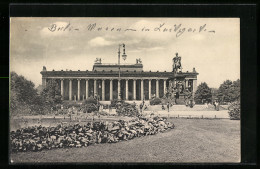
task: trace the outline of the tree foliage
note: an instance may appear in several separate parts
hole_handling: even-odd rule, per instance
[[[238,80],[231,82],[233,81],[228,80],[224,81],[220,86],[218,90],[218,92],[217,96],[219,101],[223,103],[224,102],[233,102],[239,100],[240,96],[240,81],[238,78]]]
[[[60,104],[62,102],[61,97],[61,93],[59,88],[59,84],[58,84],[55,79],[54,81],[53,79],[47,82],[46,88],[44,88],[41,94],[44,99],[45,103],[52,107],[57,104]]]
[[[124,103],[121,104],[123,105],[118,106],[116,110],[117,114],[117,115],[122,116],[127,116],[132,117],[137,116],[139,115],[139,111],[138,110],[134,104]]]
[[[196,103],[200,104],[204,102],[204,101],[211,102],[212,96],[211,90],[208,86],[207,83],[204,82],[199,85],[195,94],[195,97],[194,98]]]
[[[228,108],[229,111],[228,112],[231,120],[240,120],[240,101],[238,101],[240,100],[236,101],[230,104],[230,106]]]
[[[154,98],[150,100],[150,105],[160,105],[162,102],[163,101],[159,98]]]
[[[97,102],[97,99],[91,96],[89,97],[85,100],[85,104],[97,104],[98,100]]]
[[[61,103],[61,98],[60,91],[58,85],[58,83],[54,80],[52,80],[48,81],[47,86],[42,92],[41,95],[37,94],[37,89],[33,88],[35,87],[34,83],[28,80],[22,76],[14,72],[11,72],[10,75],[10,107],[10,111],[12,115],[23,114],[45,114],[49,111],[51,107],[55,106],[57,104]]]
[[[37,91],[34,87],[34,84],[30,81],[21,76],[14,72],[11,72],[10,75],[11,79],[10,77],[10,109],[12,114],[17,114],[21,112],[25,113],[29,113],[35,108],[34,105],[35,101],[39,100],[39,96],[37,95]]]

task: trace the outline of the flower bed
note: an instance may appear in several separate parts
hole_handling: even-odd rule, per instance
[[[11,151],[14,152],[36,151],[40,151],[44,149],[62,148],[71,147],[81,147],[88,146],[92,144],[107,143],[115,143],[120,141],[132,139],[138,137],[149,135],[153,135],[157,133],[166,131],[166,130],[174,128],[174,124],[166,121],[166,118],[162,118],[156,117],[148,119],[147,118],[139,117],[140,118],[128,121],[121,120],[114,122],[110,123],[106,122],[90,122],[85,125],[78,124],[65,126],[59,125],[55,127],[45,127],[39,126],[23,128],[19,129],[15,131],[11,131],[10,135],[11,139]]]

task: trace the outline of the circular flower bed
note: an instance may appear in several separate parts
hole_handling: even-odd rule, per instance
[[[44,149],[62,148],[71,147],[79,147],[88,146],[92,144],[107,143],[115,143],[120,141],[132,139],[138,137],[149,135],[153,135],[157,133],[166,131],[166,130],[174,128],[174,124],[166,121],[166,118],[155,117],[153,118],[147,118],[139,117],[139,118],[129,121],[120,120],[115,122],[110,123],[106,122],[90,122],[84,125],[77,124],[64,126],[60,124],[55,127],[47,127],[39,126],[23,128],[19,129],[15,131],[11,131],[10,135],[11,139],[11,152],[40,151]]]

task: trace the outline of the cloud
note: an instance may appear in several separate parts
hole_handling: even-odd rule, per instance
[[[91,46],[94,47],[109,46],[115,44],[115,42],[104,39],[106,38],[101,37],[97,37],[92,39],[87,43]]]

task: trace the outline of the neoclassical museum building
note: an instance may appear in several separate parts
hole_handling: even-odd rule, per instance
[[[198,74],[194,67],[192,72],[182,72],[174,63],[177,56],[178,59],[178,55],[176,52],[176,56],[173,60],[173,72],[160,72],[144,71],[142,61],[137,59],[135,64],[109,64],[101,63],[101,59],[97,59],[94,64],[92,71],[79,71],[66,70],[54,71],[56,70],[48,71],[44,65],[42,72],[40,72],[42,76],[42,85],[44,89],[49,79],[54,79],[58,82],[63,100],[81,101],[91,96],[98,96],[100,100],[107,101],[117,99],[119,98],[123,100],[149,100],[154,97],[160,98],[164,96],[169,86],[177,89],[181,97],[183,90],[187,89],[194,94],[197,87],[197,76]]]

